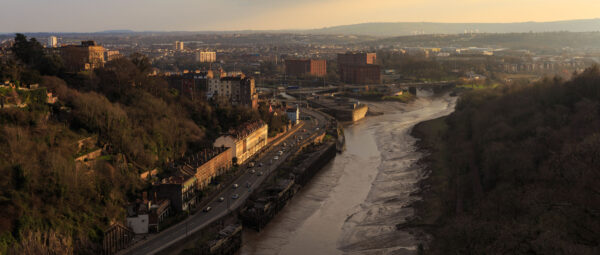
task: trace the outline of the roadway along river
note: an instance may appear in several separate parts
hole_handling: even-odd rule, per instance
[[[387,102],[370,104],[371,109],[386,113],[380,116],[370,117],[345,128],[346,142],[346,150],[314,177],[265,228],[259,233],[246,229],[243,236],[243,245],[240,254],[283,254],[287,255],[350,254],[413,254],[416,249],[416,242],[410,234],[396,230],[395,225],[403,222],[406,217],[412,215],[412,208],[404,207],[416,198],[408,195],[416,189],[416,183],[422,176],[422,170],[413,164],[422,156],[414,146],[416,139],[409,135],[409,131],[417,123],[449,114],[453,111],[456,99],[451,97],[432,98],[423,97],[408,105]]]

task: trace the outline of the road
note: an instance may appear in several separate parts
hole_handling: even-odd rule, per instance
[[[153,254],[162,250],[174,243],[220,219],[231,211],[236,209],[242,206],[253,190],[260,186],[267,176],[272,172],[291,155],[293,150],[297,149],[298,142],[295,137],[301,137],[305,139],[309,136],[323,131],[327,124],[327,120],[325,116],[316,111],[301,109],[301,117],[310,116],[311,120],[306,120],[303,128],[306,132],[301,129],[290,135],[276,146],[271,146],[262,158],[256,160],[255,167],[249,169],[247,165],[241,166],[245,172],[234,183],[240,186],[236,188],[232,187],[226,189],[208,203],[207,207],[212,209],[207,211],[197,212],[178,224],[170,227],[142,242],[137,243],[132,247],[118,253],[135,255],[141,254]],[[288,145],[287,148],[283,146],[284,142]],[[225,200],[219,201],[220,196]],[[279,155],[279,151],[282,151],[282,155]],[[240,196],[234,199],[234,195]],[[290,149],[290,145],[295,147]],[[275,156],[279,157],[275,160]]]

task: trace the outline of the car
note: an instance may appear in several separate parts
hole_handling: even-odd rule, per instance
[[[253,169],[250,171],[251,174],[255,174],[256,171]]]
[[[221,202],[223,202],[225,200],[224,197],[219,197],[218,201]]]
[[[233,184],[233,188],[236,189],[240,186],[237,184]]]
[[[281,149],[279,152],[278,150],[278,155],[282,155],[283,153],[283,151]]]
[[[277,156],[276,156],[272,159],[277,160],[280,158]]]
[[[236,199],[239,198],[239,194],[233,194],[232,197],[232,199]]]
[[[250,162],[248,165],[249,169],[250,168],[254,167],[255,163],[254,162]]]
[[[260,164],[259,162],[259,167],[262,167],[263,165],[262,161]]]
[[[262,176],[263,174],[263,172],[259,172],[258,171],[257,176]]]
[[[203,209],[205,210],[202,211],[206,212],[209,212],[212,208],[210,206]]]

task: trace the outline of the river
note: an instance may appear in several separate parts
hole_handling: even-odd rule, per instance
[[[260,233],[245,229],[243,236],[243,244],[239,254],[283,254],[287,255],[350,254],[415,254],[417,243],[411,234],[396,230],[395,225],[404,222],[405,218],[413,214],[413,209],[407,206],[418,197],[410,196],[417,188],[416,184],[422,176],[422,169],[413,164],[423,156],[414,146],[416,139],[409,134],[412,127],[417,123],[449,114],[453,111],[456,99],[452,97],[421,97],[409,104],[391,102],[369,103],[371,109],[385,113],[380,116],[369,117],[354,124],[345,127],[346,149],[312,179]]]

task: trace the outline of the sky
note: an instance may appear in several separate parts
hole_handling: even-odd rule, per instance
[[[139,31],[191,31],[246,30],[306,29],[371,22],[502,22],[549,21],[600,18],[600,0],[594,0],[213,0],[209,1],[205,0],[0,0],[0,32],[92,32],[123,29]]]

